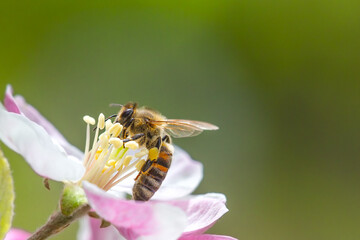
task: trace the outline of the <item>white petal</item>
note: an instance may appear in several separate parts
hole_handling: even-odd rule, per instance
[[[32,121],[43,127],[47,133],[61,145],[69,155],[72,155],[80,159],[83,157],[83,153],[78,149],[74,146],[70,144],[58,130],[44,117],[35,109],[32,105],[28,104],[22,96],[16,95],[14,98],[15,102],[17,106],[20,110],[22,114],[23,114]]]
[[[22,155],[36,173],[44,177],[59,181],[78,181],[83,175],[85,170],[80,161],[70,157],[55,144],[54,144],[52,139],[41,126],[40,126],[21,115],[8,112],[2,108],[0,108],[0,138],[9,148]]]

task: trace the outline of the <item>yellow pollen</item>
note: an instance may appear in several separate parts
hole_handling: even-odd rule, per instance
[[[154,147],[150,149],[149,152],[149,158],[152,162],[153,161],[157,159],[159,154],[159,150],[155,147]]]
[[[96,161],[97,160],[102,151],[102,149],[100,148],[96,151],[95,156]]]
[[[113,124],[109,130],[109,134],[110,133],[114,136],[112,137],[117,137],[120,133],[123,127],[122,126],[120,123],[115,123],[114,126]]]
[[[116,161],[112,159],[108,161],[107,164],[108,166],[112,166],[115,167]]]
[[[104,128],[105,124],[105,117],[103,113],[101,113],[98,118],[98,122],[97,127],[101,130]]]
[[[126,156],[123,163],[124,166],[128,166],[130,162],[133,158],[133,156],[129,156],[131,155],[127,156]]]
[[[145,160],[144,159],[140,160],[136,165],[135,168],[139,171],[141,171],[142,168],[145,163]]]
[[[128,141],[130,142],[125,143],[125,147],[130,149],[135,150],[139,148],[139,146],[137,142],[133,141]]]
[[[95,119],[87,115],[86,114],[83,118],[84,122],[88,123],[86,124],[94,125],[95,123]]]
[[[109,143],[113,145],[115,148],[119,148],[122,147],[123,143],[120,139],[115,137],[114,139],[113,137],[109,139]]]

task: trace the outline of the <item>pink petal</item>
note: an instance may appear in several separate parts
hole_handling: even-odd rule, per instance
[[[43,127],[47,133],[63,147],[68,154],[80,159],[83,157],[83,153],[75,147],[68,142],[58,130],[31,105],[27,103],[23,97],[18,95],[13,97],[12,93],[12,89],[10,85],[8,85],[6,91],[4,102],[6,109],[11,112],[20,113],[24,114],[28,118],[32,121]]]
[[[226,199],[223,194],[215,193],[209,193],[207,194],[188,197],[186,199],[167,201],[167,203],[180,208],[185,212],[187,216],[188,224],[184,231],[183,236],[200,234],[204,232],[208,229],[224,214],[228,211],[225,205]]]
[[[105,228],[100,228],[101,222],[101,220],[88,217],[83,217],[80,221],[80,225],[77,237],[78,240],[102,240],[100,239],[109,240],[125,240],[125,238],[121,236],[119,232],[114,226],[110,226]]]
[[[4,103],[5,108],[10,112],[12,112],[20,114],[20,111],[13,97],[12,92],[13,94],[13,90],[11,86],[12,85],[7,85],[5,94]]]
[[[179,240],[236,240],[238,239],[228,236],[218,235],[202,234],[200,235],[191,235],[179,238]]]
[[[172,164],[167,175],[160,188],[155,194],[152,199],[166,200],[171,199],[180,198],[189,194],[194,191],[201,181],[203,176],[203,167],[201,163],[192,159],[186,152],[179,147],[175,146],[174,157],[173,155]],[[124,191],[128,193],[128,194],[132,194],[132,188],[136,174],[134,176],[130,177],[113,188],[114,189],[120,191]]]
[[[155,194],[153,199],[160,199],[162,200],[178,198],[191,194],[197,187],[200,183],[203,177],[203,166],[200,162],[193,160],[187,152],[180,148],[175,146],[175,148],[172,165],[160,189]]]
[[[4,240],[23,240],[28,239],[31,235],[31,234],[25,231],[19,229],[13,228],[6,234],[8,235],[6,235]]]
[[[83,186],[90,205],[101,217],[115,225],[126,239],[137,239],[138,237],[142,237],[142,239],[156,239],[160,240],[175,239],[181,235],[186,225],[186,217],[183,211],[176,207],[162,203],[152,202],[137,202],[130,200],[125,200],[117,198],[107,193],[90,183],[84,181]]]
[[[78,181],[83,175],[85,170],[80,161],[71,156],[68,156],[60,146],[56,145],[51,138],[42,127],[31,121],[22,115],[9,112],[0,107],[0,139],[10,148],[24,157],[27,162],[38,175],[58,181]]]

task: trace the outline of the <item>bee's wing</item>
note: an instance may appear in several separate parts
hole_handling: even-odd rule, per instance
[[[209,123],[198,121],[189,120],[177,119],[166,119],[168,120],[158,121],[152,121],[153,124],[159,125],[163,126],[163,127],[167,133],[176,138],[189,137],[198,135],[204,130],[216,130],[219,128],[218,127]]]

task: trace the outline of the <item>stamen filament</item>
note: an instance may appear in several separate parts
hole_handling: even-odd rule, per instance
[[[86,156],[89,150],[90,138],[90,126],[87,122],[86,133],[86,137],[85,150],[84,152],[85,156]]]
[[[111,188],[116,185],[120,182],[127,178],[137,171],[135,168],[134,170],[129,173],[121,178],[120,178],[111,184],[111,182],[109,185],[105,185],[104,188],[105,191],[107,191]]]

